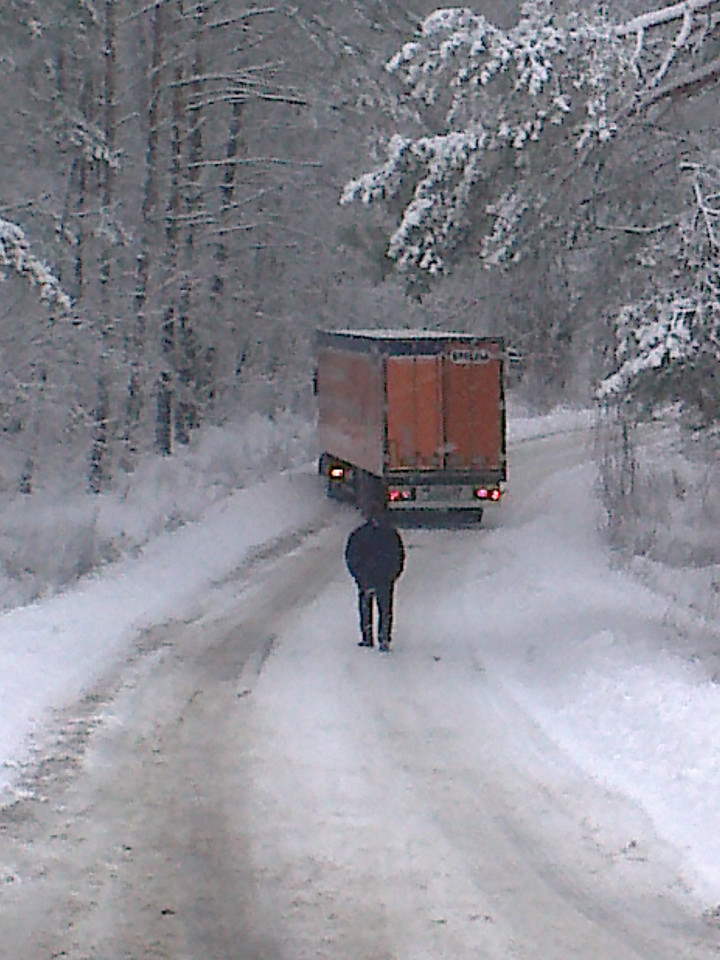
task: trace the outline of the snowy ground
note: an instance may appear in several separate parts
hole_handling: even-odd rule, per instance
[[[599,517],[590,458],[589,416],[565,412],[548,418],[512,420],[508,511],[488,520],[485,536],[468,549],[465,564],[457,565],[457,545],[448,546],[449,567],[439,566],[435,592],[422,606],[404,615],[399,587],[398,643],[416,622],[444,637],[442,655],[452,665],[453,648],[476,636],[483,662],[560,747],[590,775],[633,798],[648,812],[659,834],[681,851],[686,882],[710,909],[720,902],[720,772],[718,734],[720,727],[720,637],[712,624],[688,611],[665,593],[654,592],[615,567],[597,531]],[[154,538],[138,556],[113,564],[57,597],[10,611],[0,617],[0,666],[3,694],[0,709],[0,755],[6,759],[0,782],[9,801],[18,787],[17,772],[41,739],[52,710],[75,699],[124,653],[138,633],[169,618],[190,618],[211,584],[219,582],[269,542],[319,527],[336,515],[338,508],[324,500],[310,466],[216,499],[200,520]],[[525,438],[567,431],[588,447],[588,459],[577,466],[577,456],[568,456],[568,468],[548,482],[536,479],[534,489],[513,488],[512,463],[522,458]],[[436,695],[451,704],[459,683],[451,668]],[[352,630],[354,612],[343,605],[336,616]]]

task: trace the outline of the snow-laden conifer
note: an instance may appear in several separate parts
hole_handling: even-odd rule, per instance
[[[424,21],[418,39],[403,46],[389,61],[385,68],[401,82],[404,102],[424,125],[434,128],[433,134],[412,138],[396,135],[388,142],[386,162],[347,184],[340,202],[392,202],[411,189],[411,199],[402,205],[399,224],[389,239],[387,254],[402,265],[434,274],[444,270],[470,224],[472,200],[481,192],[490,222],[483,248],[487,256],[499,256],[494,247],[506,245],[508,201],[523,192],[517,185],[508,193],[506,177],[490,175],[498,162],[516,170],[518,184],[524,176],[520,154],[564,126],[572,149],[579,150],[591,140],[607,140],[615,130],[614,113],[625,90],[625,75],[630,68],[629,44],[619,39],[605,16],[574,13],[560,17],[550,0],[533,0],[523,4],[521,20],[511,30],[503,30],[466,8],[438,10]]]
[[[399,218],[389,238],[387,254],[405,269],[436,274],[448,268],[456,250],[471,237],[479,238],[477,251],[492,262],[516,258],[522,239],[523,212],[538,213],[591,145],[609,142],[628,119],[656,102],[713,81],[720,72],[720,61],[711,59],[720,16],[720,0],[684,0],[640,15],[623,23],[614,22],[602,6],[581,5],[567,13],[549,0],[525,0],[517,25],[505,31],[467,8],[441,9],[426,17],[417,36],[401,47],[385,66],[400,84],[400,102],[405,108],[409,126],[424,130],[418,135],[400,131],[389,139],[384,163],[347,183],[340,202],[384,203]]]
[[[720,165],[709,157],[707,163],[684,163],[688,197],[686,209],[672,232],[672,239],[661,248],[655,264],[656,281],[650,295],[622,307],[616,320],[616,368],[600,385],[600,397],[608,400],[621,397],[639,399],[650,409],[664,402],[684,400],[709,419],[717,419],[720,401],[720,386],[716,382],[716,371],[720,362]]]

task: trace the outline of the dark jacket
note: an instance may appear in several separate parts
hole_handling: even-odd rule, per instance
[[[386,519],[373,517],[350,534],[345,549],[345,559],[348,569],[361,588],[378,588],[386,586],[399,577],[404,567],[405,553],[401,537]]]

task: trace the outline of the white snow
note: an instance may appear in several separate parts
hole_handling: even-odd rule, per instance
[[[448,532],[444,555],[447,563],[417,609],[404,610],[400,587],[397,631],[442,638],[443,656],[451,661],[455,644],[474,645],[487,673],[506,688],[551,739],[591,776],[632,797],[649,813],[659,833],[683,854],[688,882],[709,905],[720,901],[720,686],[706,666],[720,647],[711,623],[691,626],[672,605],[678,602],[652,591],[614,566],[598,529],[598,508],[593,495],[594,473],[590,460],[539,482],[531,498],[510,484],[505,512],[477,539]],[[326,501],[312,467],[282,473],[211,502],[202,519],[153,538],[140,555],[109,566],[59,595],[0,615],[0,756],[6,761],[0,779],[7,800],[12,800],[16,767],[26,759],[34,732],[39,735],[54,709],[71,703],[127,652],[139,631],[168,619],[192,616],[208,587],[235,569],[256,548],[283,535],[333,519],[337,507]],[[590,415],[561,411],[547,418],[511,419],[510,434],[517,457],[524,439],[576,430],[583,437]],[[450,669],[434,695],[449,705],[468,678]],[[355,609],[337,589],[337,620],[351,635],[355,629]],[[340,698],[333,709],[344,711]]]
[[[33,285],[39,287],[41,300],[60,308],[65,314],[71,310],[71,297],[62,289],[59,279],[53,275],[47,265],[32,254],[24,231],[17,225],[0,217],[0,269],[8,268],[26,279]]]

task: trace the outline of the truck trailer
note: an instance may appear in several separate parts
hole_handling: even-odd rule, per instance
[[[504,344],[502,338],[453,333],[400,330],[318,330],[315,387],[318,413],[319,473],[326,479],[328,496],[362,506],[367,501],[383,498],[392,512],[458,513],[481,520],[485,504],[500,502],[506,477],[506,428],[503,384]]]

